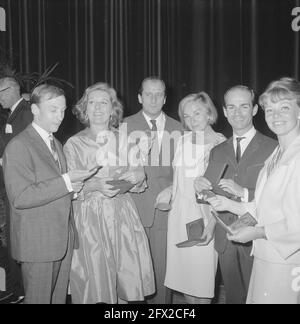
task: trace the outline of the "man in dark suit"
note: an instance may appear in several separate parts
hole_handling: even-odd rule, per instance
[[[155,274],[156,282],[156,294],[149,301],[149,303],[160,304],[171,303],[171,293],[164,285],[166,264],[167,224],[168,212],[155,209],[155,204],[157,196],[161,191],[172,184],[173,176],[172,162],[177,138],[181,135],[182,127],[180,123],[163,113],[162,109],[166,101],[166,90],[165,83],[160,79],[156,77],[150,77],[143,80],[138,96],[139,103],[142,105],[142,110],[136,114],[125,119],[124,122],[127,126],[129,135],[135,131],[152,131],[154,134],[154,143],[151,150],[149,158],[149,164],[145,168],[148,186],[145,192],[140,194],[131,194],[136,204],[141,220],[149,239]]]
[[[11,77],[5,77],[0,79],[0,103],[3,108],[8,111],[8,117],[5,124],[1,126],[0,135],[1,139],[0,144],[0,153],[1,161],[5,147],[11,139],[25,129],[32,121],[33,117],[29,103],[22,98],[20,94],[20,87],[17,81]],[[6,271],[6,291],[2,293],[2,298],[0,297],[0,303],[10,303],[18,302],[20,296],[24,295],[20,266],[11,258],[10,251],[9,224],[9,209],[4,185],[2,165],[1,162],[0,173],[0,198],[3,202],[3,206],[6,210],[6,221],[4,233],[7,247],[2,246],[0,249],[0,255],[1,263]]]
[[[64,117],[66,102],[64,93],[61,89],[48,85],[42,85],[34,89],[31,98],[31,106],[34,117],[33,122],[27,128],[8,143],[3,156],[3,164],[5,184],[10,206],[11,229],[10,227],[12,257],[21,263],[25,292],[25,304],[64,304],[66,299],[71,261],[76,233],[71,207],[71,201],[74,192],[79,192],[83,185],[82,181],[91,176],[92,172],[85,170],[73,170],[67,173],[67,167],[61,144],[52,135],[57,131]]]
[[[213,174],[213,171],[222,163],[229,165],[224,176],[220,181],[219,186],[225,191],[246,202],[253,200],[256,183],[258,175],[263,166],[265,161],[274,150],[277,145],[276,141],[268,137],[263,135],[254,128],[253,123],[253,117],[257,114],[258,106],[254,104],[254,94],[252,90],[244,86],[236,86],[231,88],[225,93],[223,110],[226,117],[233,130],[233,135],[231,138],[217,146],[211,151],[209,163],[206,174]],[[226,294],[226,302],[229,304],[242,304],[246,302],[247,293],[252,269],[253,259],[250,255],[252,246],[249,244],[239,244],[228,241],[225,231],[217,224],[215,230],[215,247],[219,255],[219,261]],[[212,189],[212,185],[210,181],[204,177],[196,178],[195,185],[196,192],[200,192],[204,189],[208,190]],[[237,216],[229,213],[220,213],[222,220],[228,225],[232,224],[237,218]]]

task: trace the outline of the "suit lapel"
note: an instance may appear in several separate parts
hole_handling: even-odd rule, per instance
[[[257,131],[255,135],[247,147],[244,153],[241,158],[240,164],[244,163],[242,162],[245,161],[249,161],[249,158],[259,149],[260,145],[260,136],[258,132]]]
[[[41,152],[40,156],[44,158],[45,162],[51,166],[57,171],[60,173],[60,171],[58,167],[55,162],[54,158],[48,147],[42,138],[38,133],[32,126],[33,125],[29,125],[27,129],[28,132],[32,143],[37,150]]]
[[[233,143],[233,137],[232,137],[227,141],[226,150],[226,154],[228,158],[228,161],[232,164],[235,169],[237,168],[237,164],[234,150]]]
[[[7,120],[7,124],[11,124],[14,120],[18,114],[22,109],[23,108],[24,98],[17,106],[11,115],[9,116]]]
[[[141,125],[140,129],[143,130],[151,130],[151,129],[148,124],[143,114],[142,110],[138,113],[137,117],[138,117],[139,124]]]

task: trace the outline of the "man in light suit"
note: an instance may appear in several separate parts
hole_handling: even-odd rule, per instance
[[[148,187],[144,193],[132,195],[138,210],[141,220],[149,239],[155,274],[156,282],[156,294],[149,301],[149,303],[160,304],[171,303],[171,295],[170,290],[164,287],[164,283],[166,266],[167,223],[168,212],[155,209],[155,204],[157,196],[161,191],[172,184],[173,176],[172,162],[177,138],[181,135],[182,127],[179,122],[163,113],[162,109],[166,101],[166,89],[164,81],[156,77],[150,77],[143,80],[138,96],[139,103],[142,105],[142,110],[136,114],[125,119],[124,122],[127,126],[129,135],[135,131],[153,131],[155,134],[155,143],[152,147],[149,159],[149,165],[145,167]]]
[[[224,176],[220,181],[219,186],[227,192],[246,202],[253,200],[258,175],[263,166],[265,161],[271,154],[277,145],[276,141],[256,131],[253,125],[253,117],[257,114],[258,106],[254,104],[254,94],[252,90],[244,86],[236,86],[231,88],[225,93],[223,110],[226,117],[233,130],[233,135],[231,138],[217,146],[211,151],[209,164],[205,174],[212,174],[220,163],[229,164]],[[219,255],[219,261],[226,294],[226,304],[244,304],[246,301],[252,267],[253,263],[253,259],[250,254],[252,248],[251,244],[239,244],[228,241],[225,231],[217,223],[215,231],[215,247]],[[198,177],[195,182],[195,187],[196,191],[200,192],[204,189],[208,190],[212,189],[211,182],[204,177]],[[222,219],[227,225],[231,225],[237,218],[236,215],[229,213],[220,213]]]
[[[1,139],[0,144],[0,155],[1,159],[0,174],[0,198],[3,202],[3,205],[6,210],[5,239],[6,247],[2,246],[0,249],[0,262],[4,267],[6,271],[6,290],[2,299],[0,296],[0,303],[16,303],[24,294],[21,272],[20,266],[11,258],[10,251],[9,222],[9,209],[4,184],[2,165],[2,157],[5,147],[11,139],[25,129],[33,120],[30,104],[21,97],[19,83],[13,77],[4,77],[0,79],[0,103],[3,108],[8,111],[9,114],[5,124],[1,127],[0,134]]]
[[[61,89],[48,85],[41,85],[34,90],[31,96],[31,107],[34,117],[33,122],[22,132],[11,140],[4,151],[3,162],[5,185],[10,205],[11,228],[10,229],[11,239],[12,257],[21,263],[25,292],[25,303],[32,304],[65,303],[72,254],[76,232],[71,211],[71,200],[74,193],[81,190],[83,180],[91,175],[90,171],[76,170],[67,173],[67,168],[61,145],[53,136],[58,129],[64,117],[66,102],[64,93]]]

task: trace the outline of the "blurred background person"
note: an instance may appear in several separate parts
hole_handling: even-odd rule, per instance
[[[11,258],[9,228],[9,206],[4,185],[2,165],[2,156],[5,148],[11,139],[22,131],[32,122],[33,118],[30,105],[21,95],[20,90],[20,86],[16,79],[12,77],[4,77],[0,79],[0,103],[4,110],[7,110],[7,115],[0,131],[0,160],[0,199],[2,202],[3,210],[6,215],[5,219],[2,223],[2,235],[4,244],[0,248],[0,259],[6,271],[6,286],[5,299],[3,295],[3,302],[10,302],[14,303],[22,300],[24,295],[22,279],[20,266]]]
[[[182,124],[189,132],[179,139],[173,163],[174,169],[173,185],[167,188],[158,195],[157,204],[161,203],[172,204],[168,219],[167,262],[165,285],[172,290],[184,293],[187,303],[194,304],[210,303],[214,296],[215,284],[215,278],[217,267],[217,254],[214,248],[213,232],[215,223],[211,221],[211,217],[208,205],[201,205],[196,202],[194,184],[195,178],[204,174],[208,163],[210,150],[215,146],[227,139],[223,135],[214,131],[211,126],[217,121],[217,111],[209,96],[204,91],[196,94],[190,94],[181,100],[178,111]],[[202,236],[205,241],[202,246],[196,246],[185,248],[178,248],[176,244],[187,239],[186,223],[202,218],[206,227]]]
[[[117,130],[122,118],[123,109],[114,89],[105,83],[96,83],[85,90],[84,95],[74,108],[74,112],[82,123],[88,127],[69,139],[64,147],[69,169],[80,168],[92,168],[101,163],[99,156],[115,156],[115,161],[106,165],[91,179],[85,182],[83,191],[73,203],[75,220],[79,235],[79,250],[75,251],[73,259],[70,280],[71,293],[73,303],[79,304],[106,303],[124,303],[130,301],[143,301],[145,297],[155,292],[154,276],[148,241],[134,203],[129,193],[121,193],[107,182],[115,179],[126,180],[136,186],[131,189],[137,192],[145,190],[145,175],[143,166],[129,166],[127,158],[127,134]],[[108,146],[113,149],[107,151]]]

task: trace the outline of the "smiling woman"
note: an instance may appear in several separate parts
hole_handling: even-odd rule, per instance
[[[70,281],[72,300],[74,304],[91,303],[124,303],[128,301],[142,301],[147,296],[153,294],[155,290],[152,263],[147,238],[142,225],[134,203],[127,191],[140,192],[145,190],[145,173],[142,165],[135,167],[128,160],[128,149],[126,132],[116,129],[121,120],[122,112],[122,106],[116,95],[116,91],[105,83],[96,83],[85,91],[83,96],[73,110],[80,120],[87,125],[86,129],[71,137],[64,146],[64,150],[70,170],[78,167],[82,169],[91,168],[98,164],[103,166],[92,178],[85,182],[83,190],[73,203],[75,220],[79,234],[79,249],[74,252]],[[125,180],[126,188],[116,186],[116,182],[111,180]]]
[[[284,148],[288,146],[291,141],[299,134],[300,104],[300,93],[297,93],[297,81],[289,78],[282,78],[281,80],[271,83],[267,90],[260,98],[260,105],[264,108],[265,118],[269,128],[278,136],[279,141]]]
[[[121,103],[117,97],[116,91],[106,83],[99,82],[91,86],[86,89],[83,96],[75,106],[73,109],[73,112],[77,117],[81,123],[87,126],[90,122],[89,115],[92,111],[98,113],[93,116],[91,115],[93,121],[95,116],[99,117],[106,110],[105,114],[110,116],[109,120],[103,121],[110,127],[118,127],[123,115],[123,108]]]

